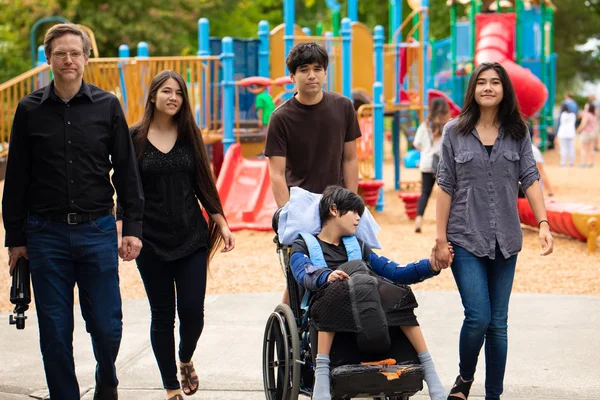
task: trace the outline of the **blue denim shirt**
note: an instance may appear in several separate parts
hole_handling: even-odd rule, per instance
[[[475,128],[470,134],[465,135],[456,131],[457,119],[448,123],[444,129],[437,179],[438,186],[452,197],[447,228],[447,239],[479,257],[495,258],[496,240],[505,259],[516,254],[522,249],[522,232],[517,208],[518,186],[520,181],[525,192],[540,177],[533,155],[529,135],[518,141],[505,134],[501,126],[490,156],[489,156]]]

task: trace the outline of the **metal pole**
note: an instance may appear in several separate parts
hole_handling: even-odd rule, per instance
[[[208,18],[200,18],[198,21],[198,49],[197,56],[210,56],[210,41],[209,36],[210,26]]]
[[[270,35],[270,29],[268,21],[263,20],[258,23],[258,36],[260,41],[259,54],[259,75],[265,77],[270,77],[270,66],[269,62],[270,52],[270,45],[269,41]]]
[[[124,75],[124,61],[119,61],[118,66],[121,91],[123,102],[123,106],[125,114],[128,115],[128,108],[127,89],[125,80]],[[123,44],[119,46],[118,51],[119,58],[123,58],[127,59],[130,58],[130,49],[127,44]]]
[[[384,77],[383,70],[384,58],[383,51],[385,38],[383,26],[379,25],[374,28],[374,45],[375,77],[375,82],[373,86],[374,102],[373,126],[374,140],[374,167],[376,180],[383,180],[384,144],[384,115],[383,92]],[[383,211],[384,205],[383,188],[381,188],[376,205],[376,211]]]
[[[422,90],[421,104],[423,107],[426,103],[429,86],[428,77],[429,79],[429,64],[428,60],[429,50],[429,0],[421,0],[421,5],[422,9],[421,14],[422,21],[420,38],[422,46],[423,71],[422,72],[422,83],[421,92]],[[422,122],[427,115],[427,110],[422,107],[421,118]]]
[[[352,22],[357,22],[358,20],[358,0],[348,0],[348,19],[349,17]]]
[[[375,82],[373,85],[373,100],[374,114],[374,144],[375,180],[383,180],[383,142],[384,106],[382,101],[383,95],[383,86],[381,82]],[[381,188],[376,205],[376,211],[383,211],[384,205],[383,188]]]
[[[221,59],[223,71],[223,79],[221,83],[223,96],[223,111],[222,115],[223,121],[223,150],[225,154],[228,149],[235,141],[233,129],[234,119],[234,100],[235,95],[234,64],[233,41],[231,37],[224,37],[222,40],[222,53],[220,57]]]
[[[285,61],[294,44],[294,37],[295,15],[295,0],[284,0],[284,15],[285,33],[284,38],[285,44],[284,63],[285,65]],[[286,64],[284,70],[289,72],[287,69],[287,65]]]
[[[475,47],[476,35],[476,24],[475,20],[476,10],[476,0],[471,0],[470,16],[471,28],[471,39],[470,43],[471,51],[471,56],[474,62]]]
[[[523,10],[522,0],[515,0],[516,20],[516,63],[519,64],[521,63],[523,51],[522,46],[523,40],[522,38],[523,34],[522,30],[523,18],[522,14]]]
[[[196,122],[200,128],[206,128],[207,122],[213,111],[213,102],[206,100],[212,95],[213,91],[209,89],[208,91],[206,90],[207,84],[206,85],[207,74],[206,67],[210,66],[206,63],[202,63],[206,66],[202,70],[201,78],[202,94],[201,104],[196,106],[195,115],[196,113]],[[210,24],[208,18],[200,18],[198,21],[198,50],[197,55],[200,57],[207,57],[211,55],[210,44]]]
[[[453,3],[450,9],[450,21],[451,43],[451,66],[452,98],[454,102],[458,104],[462,104],[462,101],[459,101],[458,97],[457,78],[456,72],[457,68],[457,7],[456,3]]]
[[[542,1],[540,4],[541,14],[541,18],[540,29],[542,38],[541,39],[541,50],[540,54],[541,72],[541,80],[548,88],[547,81],[547,69],[546,46],[546,34],[545,29],[546,23],[546,10],[545,5]],[[540,131],[540,150],[545,152],[547,136],[546,121],[545,115],[546,116],[549,105],[548,101],[545,102],[544,107],[541,111],[539,121],[540,119],[539,133]]]
[[[335,60],[335,63],[329,63],[326,80],[327,84],[327,91],[334,91],[334,86],[333,88],[335,72],[337,61],[333,55],[333,51],[334,47],[332,41],[333,37],[333,33],[328,30],[325,34],[325,47],[330,60]]]
[[[395,39],[396,40],[395,53],[396,69],[395,78],[395,89],[396,105],[400,105],[401,95],[401,84],[400,80],[402,64],[400,43],[401,44],[403,40],[403,35],[401,31],[399,31]],[[395,22],[394,28],[390,35],[393,40],[393,36],[403,23],[402,14],[403,0],[394,0],[395,2],[394,22]]]
[[[352,39],[351,20],[345,17],[342,21],[342,28],[340,32],[342,36],[342,87],[343,95],[351,99],[352,99],[352,49],[351,45]]]
[[[137,58],[148,58],[149,56],[149,48],[147,43],[145,42],[139,42],[137,46]]]
[[[555,77],[554,56],[554,37],[555,33],[554,14],[554,10],[551,6],[547,8],[548,14],[548,21],[550,26],[549,37],[550,42],[549,47],[550,69],[549,67],[550,72],[547,78],[547,86],[549,94],[549,104],[547,108],[547,112],[546,116],[547,126],[553,126],[553,114],[552,105],[554,104],[556,91],[555,85],[556,75]]]

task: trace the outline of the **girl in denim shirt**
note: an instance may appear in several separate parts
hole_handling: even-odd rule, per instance
[[[447,243],[451,241],[455,254],[451,267],[461,297],[465,316],[459,339],[460,372],[447,400],[467,400],[474,377],[479,353],[485,342],[486,366],[485,400],[499,400],[502,393],[507,354],[507,313],[517,257],[522,245],[522,233],[517,208],[518,185],[520,181],[539,224],[539,235],[543,256],[553,251],[553,241],[547,220],[543,196],[539,182],[539,173],[533,156],[527,127],[521,116],[513,87],[505,69],[499,63],[482,63],[476,68],[471,77],[462,111],[458,118],[448,123],[444,130],[437,180],[441,190],[437,197],[437,219],[436,254],[439,263],[450,259]]]

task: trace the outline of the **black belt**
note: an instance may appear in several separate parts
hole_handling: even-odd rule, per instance
[[[102,211],[94,213],[52,213],[45,214],[37,213],[32,213],[32,214],[54,222],[65,222],[71,225],[73,225],[91,222],[108,215],[112,213],[112,208],[108,210]]]

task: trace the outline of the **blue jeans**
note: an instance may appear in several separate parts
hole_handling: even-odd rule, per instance
[[[39,324],[40,342],[47,382],[52,400],[80,400],[80,393],[75,371],[72,344],[74,324],[73,312],[74,294],[74,284],[78,286],[80,303],[87,330],[91,336],[94,353],[97,362],[96,373],[96,386],[117,388],[118,382],[116,375],[115,365],[122,334],[122,317],[118,270],[117,237],[114,215],[108,215],[93,222],[73,225],[61,222],[53,222],[38,216],[29,216],[27,222],[27,245],[35,302]]]
[[[509,300],[511,292],[515,270],[517,254],[505,260],[497,245],[494,260],[484,257],[477,257],[457,245],[453,244],[455,255],[453,263],[451,268],[461,296],[465,317],[460,335],[459,349],[460,363],[460,374],[464,380],[473,380],[481,347],[485,341],[486,378],[485,382],[486,400],[499,400],[503,390],[503,382],[505,371],[507,355],[507,324]]]

